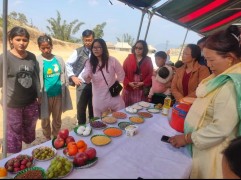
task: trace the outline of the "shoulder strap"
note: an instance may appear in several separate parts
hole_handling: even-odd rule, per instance
[[[100,69],[100,70],[105,81],[108,87],[108,84],[104,75],[102,71],[102,69]]]

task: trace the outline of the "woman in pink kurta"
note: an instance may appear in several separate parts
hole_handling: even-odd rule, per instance
[[[99,117],[103,114],[102,113],[110,110],[113,111],[117,111],[122,109],[125,107],[124,102],[121,96],[112,97],[109,91],[109,87],[113,85],[117,79],[121,83],[124,79],[125,74],[121,65],[118,60],[113,57],[109,56],[108,50],[105,41],[102,39],[95,39],[92,45],[91,50],[92,50],[90,60],[87,61],[82,76],[86,83],[92,82],[93,105],[94,116]],[[108,86],[106,83],[107,80]],[[102,74],[103,71],[103,76]]]

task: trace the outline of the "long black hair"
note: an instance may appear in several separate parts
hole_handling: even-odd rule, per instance
[[[106,43],[103,39],[99,38],[94,40],[91,46],[91,50],[90,63],[92,66],[92,72],[95,74],[98,64],[98,60],[97,58],[93,53],[93,47],[96,42],[98,42],[100,45],[102,49],[102,53],[101,60],[102,65],[100,66],[100,70],[102,70],[105,66],[108,73],[108,64],[109,54]]]
[[[195,60],[195,61],[199,61],[201,57],[201,50],[199,46],[195,44],[189,44],[185,47],[187,47],[191,49],[191,54],[192,58],[196,59]]]
[[[240,169],[241,165],[241,158],[240,154],[241,150],[241,137],[239,136],[231,141],[228,147],[223,151],[223,155],[224,155],[230,168],[235,174],[241,178],[241,173]]]
[[[214,34],[209,36],[206,41],[204,47],[209,48],[207,49],[215,50],[217,53],[218,54],[224,57],[226,57],[229,53],[233,53],[236,57],[236,58],[239,59],[241,58],[241,54],[240,35],[240,31],[238,27],[234,25],[230,25],[226,30],[220,31]]]

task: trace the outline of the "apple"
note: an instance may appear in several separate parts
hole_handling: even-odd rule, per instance
[[[24,159],[21,161],[21,165],[26,165],[28,163],[26,162],[30,162],[26,159]]]
[[[14,163],[13,167],[16,168],[20,167],[20,162],[14,162]]]
[[[79,152],[81,153],[77,153],[74,158],[73,163],[75,166],[81,166],[85,165],[88,159],[88,157],[86,153],[84,152]]]
[[[68,136],[65,141],[66,144],[68,145],[69,142],[75,142],[75,141],[74,137],[70,136]]]
[[[63,129],[58,132],[58,137],[59,137],[65,140],[69,135],[69,130],[67,129]]]
[[[21,169],[17,167],[15,167],[13,171],[16,172],[20,171]]]
[[[95,148],[90,147],[86,149],[85,152],[88,157],[88,160],[91,160],[95,158],[96,156],[96,152]]]
[[[59,137],[55,139],[54,142],[54,146],[57,150],[58,149],[63,147],[65,143],[64,139],[63,139]]]
[[[26,166],[22,164],[20,167],[21,171],[22,170],[26,168]]]

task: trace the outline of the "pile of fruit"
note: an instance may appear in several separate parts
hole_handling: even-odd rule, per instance
[[[10,172],[17,173],[19,171],[23,170],[32,166],[33,164],[33,157],[28,155],[18,155],[17,157],[9,159],[5,165],[5,167],[9,173]]]
[[[65,155],[70,156],[74,156],[79,152],[84,152],[87,148],[87,144],[82,140],[80,140],[76,142],[69,142],[67,146],[68,147],[64,149],[63,152]]]
[[[65,176],[72,171],[73,167],[73,166],[72,162],[67,159],[67,158],[61,156],[57,156],[51,161],[50,165],[47,170],[46,175],[48,179],[55,178],[61,178]]]
[[[88,164],[88,163],[93,161],[97,158],[96,155],[97,154],[95,148],[90,147],[88,148],[83,152],[80,152],[76,154],[74,158],[73,163],[75,167],[80,167],[85,165]]]
[[[52,148],[48,147],[40,147],[35,149],[34,149],[32,153],[33,157],[37,160],[47,160],[52,158],[56,155],[55,154],[56,149],[55,152]]]
[[[70,136],[69,135],[69,130],[67,129],[63,129],[59,131],[58,134],[57,138],[55,139],[53,139],[53,146],[55,149],[59,149],[64,147],[67,146],[68,143],[71,142],[75,142],[75,141],[74,137]]]

